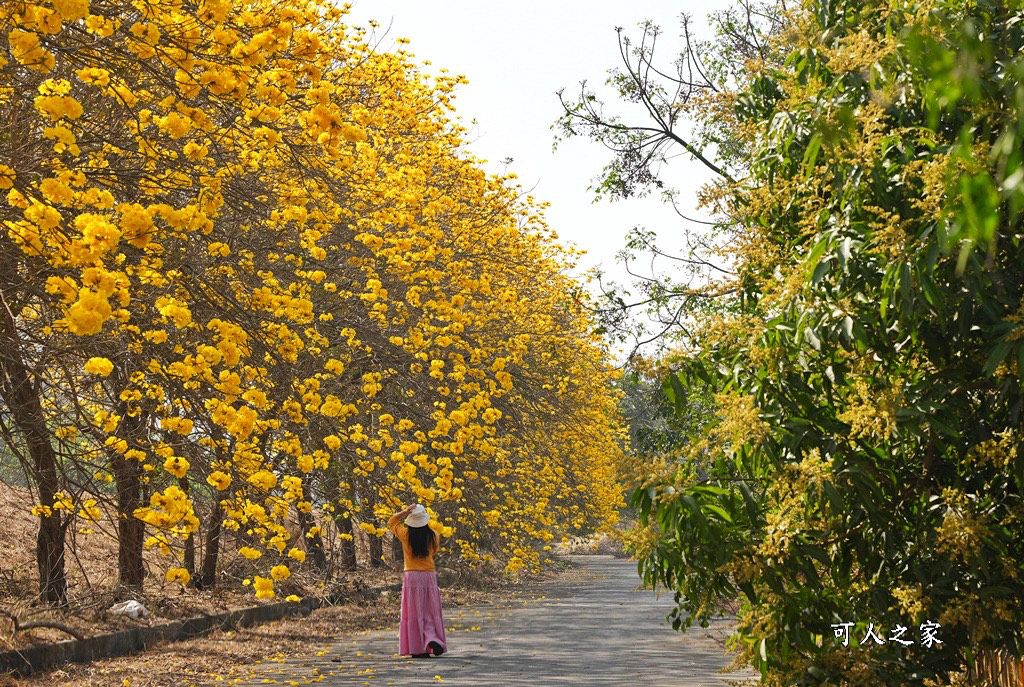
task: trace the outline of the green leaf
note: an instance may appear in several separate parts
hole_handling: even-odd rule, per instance
[[[740,489],[744,502],[748,517],[751,523],[756,525],[760,520],[758,506],[748,486],[745,482],[740,482]]]
[[[1024,345],[1021,345],[1018,349],[1017,374],[1019,380],[1023,388],[1024,386]]]
[[[753,586],[750,582],[745,582],[741,583],[736,584],[744,593],[750,601],[752,603],[756,604],[758,598]]]
[[[719,515],[721,518],[730,523],[734,521],[729,513],[719,506],[714,504],[705,504],[705,509],[713,512]]]
[[[810,140],[802,160],[803,174],[805,179],[809,178],[813,172],[818,155],[821,148],[822,138],[821,134],[817,132]]]
[[[677,398],[675,392],[670,383],[665,383],[662,387],[662,392],[669,401],[674,407],[677,405]],[[675,375],[670,375],[669,379],[670,379]]]
[[[826,249],[828,244],[827,239],[822,238],[815,244],[807,258],[806,262],[808,266],[814,265],[816,266]]]
[[[817,351],[821,351],[821,342],[815,333],[814,330],[809,327],[804,330],[804,337],[811,347]]]
[[[673,373],[669,378],[670,384],[675,396],[674,402],[677,410],[681,410],[685,408],[687,397],[686,389],[679,378],[678,375]]]
[[[912,278],[909,264],[905,263],[900,265],[899,276],[899,287],[901,303],[901,312],[904,317],[907,317],[911,311],[913,301],[912,298]]]
[[[841,266],[845,270],[847,267],[851,253],[852,238],[848,237],[844,237],[840,243],[837,254],[839,258]]]
[[[706,519],[698,503],[691,494],[685,494],[681,497],[683,502],[693,514],[702,524],[706,522]]]
[[[819,262],[816,266],[812,274],[811,281],[812,285],[817,286],[819,283],[830,270],[831,264],[831,259],[826,259]]]
[[[697,492],[709,493],[721,496],[731,493],[727,489],[713,485],[705,484],[692,486],[690,491]]]
[[[990,376],[995,370],[1006,358],[1013,349],[1015,345],[1019,345],[1019,342],[1009,341],[1002,341],[994,347],[985,363],[983,369],[983,373]]]
[[[824,491],[832,507],[833,514],[839,514],[843,513],[847,510],[844,501],[842,497],[830,481],[823,481],[823,487]]]

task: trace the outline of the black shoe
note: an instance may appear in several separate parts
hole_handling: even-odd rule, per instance
[[[445,650],[438,642],[432,641],[428,643],[428,647],[433,651],[433,656],[439,656],[445,652]]]
[[[417,654],[412,654],[411,657],[414,658],[430,658],[430,653],[421,653]]]

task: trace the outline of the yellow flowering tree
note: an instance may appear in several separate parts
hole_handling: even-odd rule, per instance
[[[612,466],[621,448],[611,369],[565,274],[574,256],[557,246],[536,205],[507,178],[489,178],[465,152],[450,111],[456,77],[422,75],[406,53],[375,54],[361,31],[344,25],[344,10],[313,0],[286,6],[267,0],[14,2],[0,9],[0,107],[13,114],[0,127],[1,293],[5,303],[2,399],[16,423],[8,437],[24,437],[38,500],[41,586],[46,600],[62,603],[65,509],[55,508],[65,489],[73,499],[99,499],[106,481],[113,481],[117,497],[102,502],[117,519],[120,582],[143,584],[145,547],[168,555],[167,581],[214,585],[222,536],[229,531],[245,557],[270,571],[253,586],[261,599],[274,596],[274,583],[307,557],[322,568],[328,537],[351,537],[353,519],[380,545],[380,517],[410,499],[425,502],[456,555],[469,562],[493,558],[517,567],[537,564],[543,543],[568,532],[612,523],[620,497]],[[305,547],[293,538],[291,522],[297,521]]]

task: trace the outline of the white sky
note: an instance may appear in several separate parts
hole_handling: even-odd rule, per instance
[[[490,1],[472,0],[356,0],[348,23],[363,25],[371,18],[392,29],[378,49],[394,49],[398,36],[412,40],[405,48],[421,61],[430,60],[429,74],[443,67],[467,77],[470,83],[457,90],[456,113],[470,129],[470,151],[488,161],[486,169],[494,174],[507,171],[501,160],[513,158],[508,168],[537,199],[551,202],[546,218],[563,241],[570,241],[589,252],[581,261],[581,269],[599,265],[616,281],[628,282],[628,275],[616,265],[615,255],[624,245],[624,233],[637,224],[657,230],[664,247],[671,248],[681,220],[657,198],[594,202],[588,186],[611,156],[601,145],[580,137],[563,143],[554,152],[551,125],[562,112],[555,92],[564,86],[568,96],[583,78],[596,87],[602,87],[607,69],[620,65],[615,27],[620,25],[638,37],[637,23],[649,18],[666,30],[658,52],[668,66],[682,43],[677,38],[680,12],[691,13],[701,38],[710,38],[704,19],[709,11],[727,6],[727,0],[667,2],[663,0],[547,0]],[[695,192],[709,177],[698,163],[680,157],[672,166],[670,178],[682,192],[680,206],[691,216],[702,216],[693,209]]]

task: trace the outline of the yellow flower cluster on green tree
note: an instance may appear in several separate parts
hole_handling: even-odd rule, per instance
[[[725,80],[682,106],[697,119],[691,154],[718,148],[717,177],[701,196],[721,223],[692,261],[720,266],[696,292],[712,304],[690,314],[661,370],[666,398],[665,442],[633,460],[639,471],[633,500],[642,522],[630,536],[646,582],[676,591],[675,627],[706,621],[723,602],[741,599],[735,640],[742,659],[759,669],[763,685],[951,685],[987,651],[1018,655],[1024,642],[1024,431],[1024,341],[1020,329],[1024,284],[1024,18],[1018,3],[886,2],[831,0],[786,6],[763,4],[744,30],[734,14],[718,15],[723,46],[704,76]],[[941,644],[922,645],[921,624],[938,621]],[[623,95],[659,107],[662,91],[627,91]],[[851,645],[835,639],[836,623],[852,622]],[[899,627],[909,628],[913,647],[891,639]],[[608,179],[613,190],[642,175],[631,176]],[[752,32],[754,42],[736,43],[737,32]],[[614,127],[594,137],[626,136]],[[881,643],[866,636],[871,623]]]

